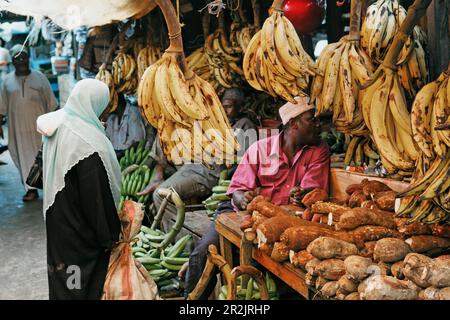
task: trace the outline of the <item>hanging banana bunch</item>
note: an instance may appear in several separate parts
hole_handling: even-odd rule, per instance
[[[309,76],[316,74],[316,68],[315,64],[309,55],[304,51],[297,33],[291,22],[284,16],[281,7],[283,0],[275,0],[272,6],[273,10],[271,15],[266,19],[261,30],[256,33],[251,40],[245,53],[243,64],[245,77],[248,82],[254,89],[267,92],[274,97],[279,97],[296,104],[294,96],[305,95],[308,89]]]
[[[209,66],[208,59],[205,53],[205,49],[202,47],[197,49],[186,58],[186,62],[189,68],[190,69],[200,77],[204,80],[208,81],[210,79],[211,75],[210,67]]]
[[[161,58],[162,55],[161,48],[152,46],[149,46],[142,48],[139,52],[137,56],[138,79],[142,79],[141,78],[144,72],[150,65],[154,63]]]
[[[232,46],[225,33],[225,23],[223,13],[219,17],[219,28],[213,33],[208,36],[205,41],[205,51],[211,70],[212,75],[222,88],[227,88],[236,87],[242,85],[244,72],[239,65],[242,59],[242,48],[239,46]]]
[[[184,59],[180,25],[176,16],[174,8],[170,2],[156,0],[161,8],[168,24],[171,44],[161,58],[145,70],[138,88],[138,102],[142,115],[151,125],[157,129],[163,150],[168,159],[176,164],[180,164],[186,161],[192,161],[202,162],[209,165],[217,161],[222,164],[225,158],[233,162],[235,153],[239,147],[236,140],[232,134],[230,125],[220,101],[213,87],[186,67]]]
[[[361,45],[370,57],[377,63],[381,63],[393,41],[395,35],[406,16],[406,12],[405,8],[401,6],[397,0],[378,0],[368,7],[366,15],[361,28]],[[428,76],[426,57],[424,47],[427,41],[426,36],[420,26],[415,26],[412,35],[407,40],[398,58],[397,64],[400,68],[398,73],[400,78],[401,84],[406,91],[408,98],[412,99],[420,88],[426,83]]]
[[[450,114],[450,83],[449,79],[450,69],[450,64],[449,69],[441,74],[438,79],[424,86],[417,95],[412,106],[411,115],[411,120],[413,137],[417,145],[427,158],[444,157],[448,147],[450,147],[450,130],[436,130],[436,128],[443,127],[448,123]]]
[[[118,105],[118,95],[115,89],[115,86],[113,77],[110,72],[106,69],[106,65],[104,62],[100,67],[98,72],[96,76],[96,79],[103,82],[108,86],[109,90],[110,97],[108,106],[107,107],[109,113],[113,112],[117,109]]]
[[[365,123],[361,112],[360,85],[367,82],[370,78],[374,69],[371,60],[360,46],[359,41],[359,31],[362,2],[358,0],[352,0],[351,4],[350,27],[350,34],[341,38],[339,42],[330,44],[325,47],[318,58],[318,74],[313,79],[311,91],[311,102],[316,104],[316,115],[327,113],[331,113],[333,122],[335,124],[337,131],[356,136],[366,136],[369,132]]]
[[[138,79],[136,75],[137,70],[135,61],[132,55],[126,54],[122,46],[119,51],[112,64],[112,73],[117,92],[127,94],[134,94],[136,90],[138,82]]]
[[[403,175],[411,175],[415,168],[415,162],[420,156],[418,147],[414,142],[410,116],[404,90],[401,85],[398,73],[395,66],[398,56],[404,45],[407,37],[411,34],[416,23],[424,13],[431,0],[416,0],[410,9],[391,45],[382,64],[377,70],[369,83],[364,85],[362,93],[362,113],[366,124],[378,148],[383,165],[390,174],[399,173]]]
[[[370,138],[369,136],[362,137],[360,136],[353,136],[350,140],[350,142],[347,147],[344,160],[344,168],[351,165],[354,166],[361,166],[366,165],[370,167],[374,167],[380,158],[376,146]]]

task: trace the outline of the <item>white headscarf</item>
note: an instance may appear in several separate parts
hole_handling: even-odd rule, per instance
[[[112,195],[117,208],[120,197],[120,191],[121,171],[112,144],[106,137],[104,128],[100,122],[99,117],[107,106],[109,99],[109,89],[103,82],[93,79],[86,79],[80,81],[76,84],[63,109],[40,116],[37,120],[38,131],[44,135],[43,164],[44,202],[43,208],[44,218],[48,209],[53,205],[57,193],[63,189],[65,185],[64,178],[68,171],[80,161],[95,153],[99,154],[107,173]]]

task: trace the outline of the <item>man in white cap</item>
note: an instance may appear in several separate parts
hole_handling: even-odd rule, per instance
[[[23,197],[23,201],[30,201],[38,198],[38,193],[36,189],[26,185],[26,180],[41,144],[41,136],[36,129],[36,119],[41,115],[55,110],[57,106],[55,98],[48,80],[41,72],[30,69],[28,53],[27,49],[18,44],[11,48],[11,56],[15,71],[8,74],[4,79],[0,87],[0,124],[4,115],[7,115],[9,124],[8,131],[8,145],[12,160],[19,170],[26,192]],[[0,137],[3,137],[3,131],[0,125]]]
[[[320,140],[321,127],[320,122],[314,115],[314,105],[309,104],[309,97],[296,97],[297,104],[287,103],[280,108],[279,112],[283,125],[283,130],[277,135],[257,141],[247,149],[232,178],[227,194],[232,197],[232,205],[235,211],[243,210],[258,193],[277,205],[289,205],[291,192],[299,188],[308,191],[315,188],[328,189],[329,178],[330,156],[328,145]],[[219,245],[219,237],[212,223],[207,232],[198,243],[191,254],[185,284],[186,290],[185,295],[189,294],[198,282],[205,265],[209,244]],[[205,300],[213,290],[215,283],[214,276],[213,279],[207,286],[200,298]],[[229,210],[229,206],[222,204],[216,212],[216,215],[227,211],[220,211],[223,207]]]

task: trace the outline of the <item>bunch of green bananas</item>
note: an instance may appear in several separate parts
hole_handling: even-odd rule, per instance
[[[237,291],[236,296],[237,300],[260,300],[260,290],[256,282],[253,278],[250,278],[247,284],[246,288],[242,288],[242,276],[237,278]],[[276,283],[275,282],[268,272],[266,272],[265,279],[266,284],[268,291],[270,300],[279,300],[279,295],[277,289]],[[218,300],[226,300],[227,295],[228,293],[228,289],[227,285],[223,285],[220,290],[220,294],[219,295]]]
[[[156,283],[161,294],[177,291],[181,292],[184,284],[177,279],[177,274],[183,264],[189,260],[189,253],[185,251],[186,246],[192,238],[189,234],[179,239],[174,245],[170,245],[163,250],[160,250],[159,245],[164,240],[167,235],[159,229],[152,229],[145,226],[141,226],[141,230],[132,243],[132,251],[134,258],[142,264]]]
[[[217,208],[221,202],[225,201],[230,200],[230,197],[226,195],[226,193],[231,182],[231,180],[220,179],[219,184],[212,189],[213,194],[208,198],[202,202],[204,204],[210,218],[212,221],[214,218],[214,214]]]
[[[366,165],[370,167],[375,166],[377,162],[380,157],[377,151],[376,145],[371,141],[372,140],[368,137],[353,136],[351,139],[346,151],[344,163],[345,167],[350,166],[348,165],[361,166]]]
[[[133,146],[126,150],[124,156],[119,161],[121,168],[122,171],[131,165],[135,164],[140,165],[144,164],[148,159],[150,156],[150,150],[145,148],[144,148],[146,140],[142,140],[142,142],[141,140],[136,148]]]
[[[136,193],[141,192],[149,183],[153,177],[155,170],[150,170],[146,165],[142,165],[137,167],[134,171],[127,173],[122,176],[121,191],[121,196],[119,208],[122,208],[123,202],[126,200],[131,200],[136,201],[145,205],[150,201],[151,193],[144,196],[137,196]]]

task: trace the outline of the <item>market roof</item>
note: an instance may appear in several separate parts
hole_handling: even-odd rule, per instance
[[[140,18],[155,8],[156,4],[154,0],[98,0],[94,1],[90,0],[37,0],[33,1],[25,0],[0,0],[0,10],[5,10],[19,15],[41,17],[45,16],[50,18],[54,23],[67,30],[70,30],[80,26],[99,26],[131,18]]]

